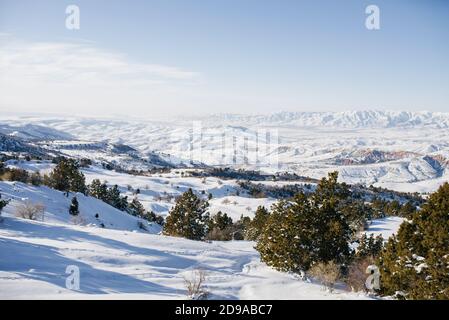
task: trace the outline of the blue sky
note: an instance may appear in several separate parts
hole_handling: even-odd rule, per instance
[[[84,1],[0,0],[0,62],[0,88],[4,93],[0,99],[0,110],[61,112],[61,104],[72,112],[84,114],[114,114],[133,113],[141,116],[222,112],[255,113],[275,112],[280,110],[297,111],[377,109],[449,111],[449,3],[443,0],[371,1],[348,0],[342,1],[234,0]],[[375,3],[380,9],[380,30],[370,31],[365,28],[365,7]],[[65,7],[74,3],[80,7],[80,30],[65,29]]]

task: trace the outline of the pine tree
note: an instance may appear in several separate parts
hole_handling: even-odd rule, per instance
[[[88,191],[89,195],[99,199],[118,209],[123,211],[127,209],[128,205],[127,196],[121,196],[120,191],[117,184],[110,188],[108,188],[105,182],[101,183],[99,179],[94,179],[88,187]]]
[[[359,244],[356,251],[356,258],[359,259],[369,257],[375,258],[379,256],[383,247],[384,238],[380,235],[374,237],[374,234],[370,234],[369,238],[364,232],[358,241]]]
[[[0,193],[0,216],[3,209],[9,202],[9,200],[3,200],[1,199],[2,197]]]
[[[75,197],[77,196],[73,197],[69,208],[69,213],[74,216],[77,216],[79,213],[79,204],[77,198]]]
[[[348,185],[344,183],[338,183],[338,172],[334,171],[329,173],[327,178],[323,177],[318,184],[315,192],[314,197],[318,200],[332,199],[337,200],[343,200],[349,198],[350,192]]]
[[[79,192],[84,193],[86,192],[85,179],[84,175],[79,171],[79,167],[77,163],[74,159],[62,158],[51,173],[49,177],[50,181],[50,186],[58,190],[66,192],[72,191],[73,192]]]
[[[399,211],[399,216],[407,218],[410,218],[416,211],[416,207],[413,203],[412,201],[408,201],[403,205]]]
[[[231,217],[230,217],[225,213],[221,213],[223,212],[219,211],[209,219],[209,222],[208,226],[209,230],[216,228],[220,230],[224,230],[229,227],[232,226],[233,222]]]
[[[143,217],[145,216],[145,210],[143,206],[140,202],[136,196],[128,206],[128,209],[127,209],[130,214],[134,216]]]
[[[231,217],[226,214],[219,211],[208,220],[207,227],[207,232],[206,239],[209,240],[227,241],[232,240],[234,232],[236,231]]]
[[[259,206],[256,210],[254,218],[250,222],[245,234],[245,238],[249,240],[257,240],[260,236],[263,230],[266,225],[269,215],[269,213],[267,209],[263,206]]]
[[[410,299],[449,299],[449,184],[445,183],[439,190],[430,196],[427,203],[423,205],[422,209],[413,214],[411,220],[405,220],[400,227],[396,237],[390,238],[384,251],[378,260],[381,274],[381,289],[383,294],[392,295],[398,292],[402,293],[403,298]]]
[[[207,228],[209,217],[208,212],[207,214],[208,203],[203,201],[196,196],[190,188],[176,200],[176,204],[170,211],[165,223],[163,233],[167,235],[175,236],[195,240],[202,240],[208,232]]]
[[[337,174],[331,173],[328,179],[323,179],[318,186],[316,192],[310,196],[300,193],[296,195],[292,201],[281,201],[274,205],[256,247],[260,254],[262,261],[273,267],[282,271],[290,271],[297,272],[301,270],[307,270],[313,263],[333,261],[340,264],[348,261],[352,254],[348,244],[353,232],[344,215],[339,208],[339,202],[348,196],[347,186],[337,184]]]
[[[108,196],[108,192],[106,183],[100,183],[102,182],[98,179],[94,179],[88,187],[88,194],[93,197],[94,197],[103,201],[107,201]]]
[[[107,193],[106,202],[112,206],[118,209],[123,211],[124,210],[128,207],[127,201],[127,197],[122,197],[120,193],[120,191],[117,185],[112,186],[114,187],[108,189]]]

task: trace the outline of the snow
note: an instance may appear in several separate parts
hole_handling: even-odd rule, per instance
[[[5,165],[10,168],[22,169],[27,171],[34,172],[39,172],[42,174],[46,174],[50,173],[53,169],[55,165],[49,161],[36,161],[16,160],[9,160],[5,162]]]
[[[212,299],[365,299],[370,297],[349,292],[340,287],[330,294],[319,284],[302,280],[290,274],[278,272],[261,263],[253,242],[241,241],[219,242],[208,243],[145,233],[141,233],[56,223],[36,222],[10,217],[6,217],[0,226],[0,299],[186,299],[187,295],[183,280],[197,270],[203,270],[206,274],[206,287]],[[80,291],[74,291],[66,288],[66,267],[76,265],[80,271]]]
[[[241,215],[248,216],[252,218],[258,206],[265,206],[268,210],[277,199],[265,198],[251,198],[247,196],[242,192],[240,197],[235,195],[239,188],[236,180],[224,180],[213,177],[200,178],[196,177],[182,176],[181,172],[188,174],[189,170],[175,169],[168,173],[147,176],[131,175],[101,168],[92,165],[90,168],[82,168],[82,171],[86,178],[86,183],[90,183],[95,179],[102,181],[106,181],[109,186],[117,184],[122,195],[128,196],[129,201],[135,197],[143,204],[146,210],[150,210],[162,216],[166,216],[175,203],[175,198],[179,196],[190,188],[199,196],[207,200],[209,193],[214,197],[209,202],[209,211],[212,215],[220,211],[227,214],[235,221],[240,220]],[[10,160],[6,163],[8,167],[21,168],[30,171],[41,171],[41,173],[48,173],[55,166],[49,162],[21,161]],[[141,191],[138,195],[133,192],[138,189]],[[132,190],[128,190],[128,186],[132,186]],[[268,182],[266,183],[272,185],[272,183]]]
[[[10,199],[11,201],[8,206],[3,209],[2,216],[10,217],[14,216],[17,206],[25,202],[30,202],[36,204],[41,204],[45,205],[44,221],[51,223],[61,223],[74,224],[74,219],[68,212],[72,197],[76,195],[79,203],[79,208],[78,223],[94,225],[99,226],[103,224],[105,228],[125,230],[139,230],[138,221],[142,222],[150,232],[155,233],[160,232],[161,228],[156,224],[150,224],[145,220],[136,218],[109,205],[95,198],[86,196],[79,193],[75,194],[71,192],[68,198],[62,192],[43,186],[34,186],[25,184],[18,182],[6,182],[0,181],[0,192],[2,195],[2,199]],[[99,218],[94,217],[98,214]]]
[[[388,240],[393,234],[397,234],[400,226],[405,219],[400,217],[393,216],[387,217],[381,219],[377,219],[373,220],[369,223],[368,230],[364,231],[368,236],[372,234],[375,236],[381,235],[385,239],[383,240]]]
[[[219,211],[226,213],[235,221],[240,219],[241,215],[246,216],[253,218],[257,207],[261,206],[265,206],[265,208],[270,209],[271,205],[277,201],[275,199],[265,198],[250,198],[234,196],[228,196],[223,198],[213,199],[209,201],[210,207],[210,212],[215,213]]]

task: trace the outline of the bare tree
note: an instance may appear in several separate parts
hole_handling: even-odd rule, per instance
[[[320,262],[315,264],[311,267],[309,271],[309,275],[310,275],[318,280],[332,293],[335,283],[341,278],[340,266],[333,261],[330,261],[326,263]]]
[[[356,292],[363,291],[367,292],[368,291],[365,285],[368,276],[366,273],[367,268],[375,263],[375,259],[369,255],[368,257],[354,261],[349,267],[348,273],[345,281],[352,291]]]
[[[44,221],[45,206],[41,203],[33,203],[30,201],[25,201],[17,206],[15,212],[15,216],[18,217],[26,219],[35,220],[39,220],[37,219]]]
[[[187,296],[193,300],[202,300],[206,299],[209,293],[204,287],[204,283],[206,279],[206,274],[204,270],[197,269],[192,271],[191,275],[188,277],[184,277],[184,281],[187,292]]]

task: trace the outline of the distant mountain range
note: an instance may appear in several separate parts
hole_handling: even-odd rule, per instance
[[[0,152],[28,152],[37,155],[48,153],[91,159],[113,167],[144,170],[154,167],[226,166],[238,168],[265,170],[269,172],[290,171],[305,176],[320,178],[330,171],[339,170],[341,179],[350,183],[376,184],[401,190],[433,190],[443,182],[449,180],[449,113],[382,111],[349,111],[345,112],[282,112],[265,115],[218,114],[196,118],[171,119],[166,121],[132,120],[116,120],[76,118],[17,117],[0,120]],[[260,134],[259,129],[277,130],[276,139],[268,140],[266,134]],[[192,120],[201,121],[200,129],[196,128]]]
[[[291,125],[303,127],[326,127],[361,128],[381,128],[404,127],[411,127],[422,126],[438,128],[449,128],[449,113],[428,112],[424,111],[420,112],[398,111],[375,111],[355,111],[333,112],[280,112],[264,115],[221,114],[216,114],[202,118],[202,120],[221,123],[242,123],[256,125]]]

